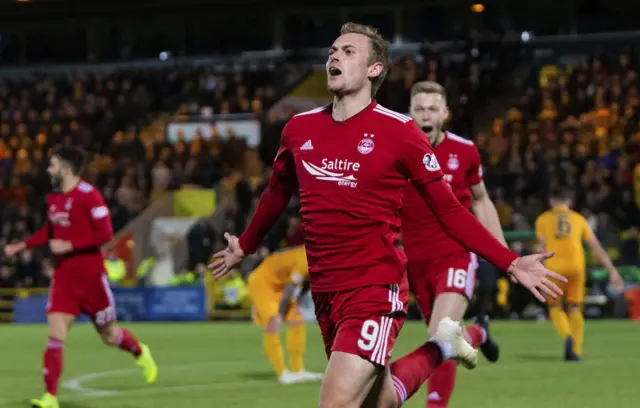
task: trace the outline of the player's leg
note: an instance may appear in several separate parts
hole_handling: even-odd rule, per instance
[[[263,327],[263,344],[264,350],[273,369],[280,382],[284,384],[290,384],[294,382],[294,378],[290,374],[285,365],[283,348],[281,342],[281,322],[277,319],[279,300],[280,297],[278,293],[271,289],[269,284],[263,280],[255,272],[249,277],[248,284],[249,295],[253,304],[253,319],[255,324]]]
[[[584,319],[583,310],[586,275],[586,271],[580,271],[574,276],[572,276],[567,285],[566,300],[567,298],[567,312],[573,340],[574,341],[572,350],[575,356],[579,359],[582,354],[582,350],[584,335]]]
[[[332,351],[321,387],[319,406],[321,408],[358,408],[362,406],[378,377],[384,372],[384,368],[374,364],[358,355],[340,351]]]
[[[374,286],[334,294],[329,306],[319,305],[314,295],[318,316],[318,309],[332,309],[331,320],[337,324],[331,348],[331,356],[321,391],[320,407],[360,407],[366,402],[377,399],[379,406],[395,407],[400,405],[417,390],[443,358],[454,358],[460,352],[469,366],[475,364],[475,352],[463,338],[460,326],[449,319],[444,320],[436,336],[413,352],[392,364],[390,371],[393,376],[387,374],[384,369],[406,316],[406,304],[408,297],[408,287],[406,283],[402,285]],[[329,338],[323,329],[324,342]],[[378,380],[382,386],[374,388]]]
[[[323,374],[309,372],[304,369],[304,357],[306,346],[306,329],[304,317],[296,303],[293,303],[285,319],[288,326],[286,336],[286,346],[291,372],[298,376],[302,379],[308,381],[318,381],[323,378]]]
[[[84,286],[81,308],[91,319],[104,344],[114,347],[131,354],[136,360],[136,364],[141,367],[146,383],[154,383],[158,374],[158,369],[148,346],[139,341],[128,329],[122,328],[117,324],[115,302],[106,275],[100,275],[83,278]]]
[[[306,329],[303,321],[297,320],[290,320],[288,325],[286,337],[286,347],[291,371],[296,372],[302,372],[304,368],[304,353],[306,345]]]
[[[371,362],[372,352],[376,348],[376,359],[381,358],[380,346],[384,331],[376,321],[372,323],[367,317],[381,318],[375,310],[380,308],[368,287],[363,289],[332,293],[312,292],[316,318],[321,331],[326,354],[329,361],[321,387],[319,402],[320,408],[361,408],[378,375],[383,372],[382,367]],[[397,309],[402,309],[403,304],[395,303]],[[387,312],[393,308],[385,307]],[[376,293],[378,299],[381,293]],[[373,300],[374,307],[370,307]]]
[[[120,327],[114,319],[103,324],[99,324],[101,321],[93,317],[94,321],[94,325],[102,340],[106,345],[119,348],[121,350],[131,354],[136,360],[136,364],[141,368],[146,382],[150,384],[156,381],[158,373],[158,368],[152,355],[149,347],[145,344],[139,341],[128,329]]]
[[[454,359],[442,363],[434,372],[428,381],[427,393],[427,403],[429,407],[446,407],[454,389],[457,370],[457,363]],[[468,306],[468,299],[463,295],[453,292],[445,292],[438,295],[434,303],[431,319],[428,325],[428,332],[430,337],[435,336],[439,322],[446,317],[448,317],[456,321],[461,321]],[[474,344],[472,340],[470,343],[476,349],[479,345],[479,341]]]
[[[424,320],[428,324],[430,337],[434,335],[440,320],[444,317],[448,316],[452,317],[451,308],[446,305],[448,296],[441,296],[439,301],[435,303],[435,291],[438,286],[438,276],[434,273],[439,267],[440,262],[434,261],[416,261],[409,263],[407,269],[408,275],[415,298]],[[445,390],[448,389],[452,390],[455,378],[455,374],[457,367],[456,362],[452,360],[443,362],[435,368],[433,374],[429,379],[429,383],[427,401],[431,400],[440,401],[443,395],[448,399],[450,392]],[[441,304],[445,301],[445,305]]]
[[[455,254],[424,266],[421,273],[430,277],[430,286],[435,296],[435,300],[431,306],[423,305],[422,307],[431,307],[430,319],[428,323],[428,332],[430,337],[435,336],[439,324],[446,316],[456,321],[462,321],[469,304],[469,300],[473,295],[477,265],[477,257],[473,254],[465,252]],[[446,407],[453,391],[457,370],[457,362],[452,360],[443,362],[428,380],[427,399],[429,407]],[[465,330],[465,336],[474,349],[487,344],[487,332],[484,328],[474,324]],[[497,360],[497,345],[493,342],[496,348],[491,355],[493,361]]]
[[[564,342],[565,358],[568,360],[573,359],[573,339],[568,316],[564,309],[564,297],[553,298],[546,296],[549,317],[556,331]],[[567,288],[567,284],[561,282],[554,281],[566,294]]]
[[[62,373],[63,365],[63,356],[64,346],[69,329],[76,316],[80,314],[80,309],[68,282],[57,277],[52,281],[49,291],[49,296],[47,305],[48,341],[43,356],[43,372],[45,387],[45,394],[39,399],[31,400],[32,406],[43,408],[58,408],[57,396],[59,381]]]
[[[391,364],[390,368],[385,373],[379,389],[374,388],[371,392],[377,396],[377,404],[372,406],[379,408],[386,408],[399,407],[416,392],[429,377],[439,367],[442,362],[451,359],[457,359],[467,368],[474,368],[477,361],[477,353],[465,339],[462,329],[459,323],[445,317],[440,322],[434,337],[414,351]]]

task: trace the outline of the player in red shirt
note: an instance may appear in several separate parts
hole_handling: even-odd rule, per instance
[[[407,179],[413,182],[425,202],[439,218],[445,231],[486,259],[509,272],[543,301],[538,289],[555,296],[561,290],[546,277],[560,277],[540,264],[549,254],[519,258],[493,238],[457,200],[446,182],[428,141],[410,118],[380,106],[372,99],[385,77],[388,67],[388,43],[371,27],[347,23],[330,49],[327,63],[328,89],[334,96],[333,104],[294,116],[285,127],[271,177],[249,225],[240,238],[225,234],[229,246],[213,256],[221,257],[210,265],[216,277],[223,276],[246,255],[254,252],[267,232],[283,212],[296,188],[300,191],[301,215],[315,309],[329,361],[320,394],[320,407],[360,407],[368,403],[382,407],[397,407],[413,394],[443,360],[457,359],[468,368],[473,368],[477,360],[476,351],[465,341],[460,324],[447,318],[441,321],[435,336],[410,354],[386,367],[397,336],[405,319],[408,296],[404,253],[395,246],[400,226],[399,214]]]
[[[434,213],[425,207],[422,199],[414,187],[409,185],[405,194],[401,216],[403,245],[408,258],[407,270],[410,286],[425,320],[428,324],[429,336],[435,335],[438,324],[445,316],[457,320],[462,320],[474,291],[477,257],[444,231]],[[480,155],[474,143],[442,129],[448,115],[445,89],[435,82],[419,82],[412,87],[410,112],[413,119],[429,140],[438,160],[444,167],[444,177],[454,194],[464,207],[473,209],[480,222],[506,247],[506,243],[494,205],[489,198],[483,182]],[[456,374],[456,361],[448,361],[438,367],[429,379],[427,403],[429,407],[446,407],[453,390]],[[490,337],[487,317],[479,317],[476,324],[466,329],[467,338],[473,347],[480,348],[489,361],[496,362],[499,356],[498,344]]]
[[[55,257],[55,270],[51,282],[47,307],[47,316],[49,331],[49,339],[44,355],[44,379],[46,391],[42,399],[32,400],[32,406],[44,408],[58,408],[57,392],[59,379],[62,371],[63,348],[70,326],[78,315],[83,313],[89,316],[105,344],[117,347],[133,355],[142,369],[146,382],[153,383],[157,375],[157,367],[147,346],[137,340],[128,330],[118,327],[116,321],[114,300],[106,275],[101,246],[109,242],[113,234],[109,211],[99,191],[79,177],[84,161],[84,153],[79,149],[71,147],[58,147],[53,150],[48,170],[55,191],[47,196],[48,220],[42,228],[23,242],[6,246],[5,253],[11,257],[24,249],[48,245]]]

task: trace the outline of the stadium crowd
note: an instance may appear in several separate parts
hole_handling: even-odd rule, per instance
[[[111,210],[115,231],[122,227],[163,191],[191,183],[210,189],[234,169],[242,168],[246,143],[231,132],[221,135],[215,133],[209,141],[198,135],[192,140],[183,140],[179,133],[177,142],[171,143],[167,138],[163,114],[178,118],[194,114],[211,113],[249,113],[258,117],[284,91],[295,72],[295,65],[281,71],[250,69],[239,71],[232,66],[217,69],[186,66],[163,69],[118,70],[110,73],[82,73],[66,75],[40,74],[17,78],[2,78],[0,82],[0,246],[22,240],[41,226],[45,219],[45,192],[50,191],[50,182],[46,172],[48,151],[56,144],[81,146],[91,155],[84,178],[99,187]],[[50,260],[46,249],[25,252],[20,259],[0,259],[0,287],[47,286]]]
[[[478,134],[476,142],[484,155],[485,177],[497,206],[504,229],[524,230],[533,228],[532,222],[547,206],[546,198],[549,191],[560,188],[572,192],[575,209],[587,216],[594,230],[606,247],[620,249],[617,257],[621,263],[634,264],[638,259],[638,227],[640,223],[640,164],[640,118],[637,71],[640,62],[634,54],[599,54],[586,63],[575,63],[564,67],[546,66],[535,77],[536,85],[529,88],[515,106],[510,107],[504,117],[496,119],[492,130]]]
[[[232,205],[224,210],[224,230],[236,233],[242,231],[268,179],[270,167],[261,165],[249,175],[245,171],[245,140],[215,133],[211,141],[197,135],[193,140],[168,141],[162,113],[178,118],[217,113],[246,113],[262,121],[259,162],[270,163],[276,154],[283,122],[270,119],[267,110],[292,84],[290,79],[304,69],[293,65],[277,72],[251,71],[224,73],[202,68],[176,68],[168,70],[120,71],[106,75],[84,74],[61,77],[36,76],[27,80],[0,80],[0,157],[0,216],[2,223],[0,245],[19,240],[43,223],[43,193],[50,187],[45,171],[48,148],[58,143],[80,145],[94,154],[85,178],[100,187],[112,211],[115,229],[122,227],[162,191],[191,183],[209,188],[216,186],[233,198]],[[462,67],[444,64],[435,55],[425,54],[421,59],[403,58],[395,61],[378,101],[399,112],[407,109],[411,84],[419,80],[436,80],[448,87],[452,130],[475,141],[483,154],[484,176],[506,230],[531,230],[536,215],[546,208],[546,192],[558,187],[574,191],[576,208],[587,216],[605,247],[620,249],[616,258],[623,263],[637,263],[640,192],[640,117],[637,74],[638,60],[634,54],[600,55],[587,62],[562,66],[547,66],[537,73],[519,101],[493,122],[493,128],[476,133],[472,112],[484,99],[496,77],[485,75],[477,61]],[[0,286],[33,286],[46,285],[47,253],[26,251],[21,259],[1,260]],[[221,229],[205,222],[197,225],[189,236],[190,255],[189,270],[207,262],[212,247],[223,245]],[[272,232],[260,253],[265,254],[283,246],[293,246],[302,242],[295,198],[285,216]],[[516,242],[515,247],[526,252],[526,245]]]

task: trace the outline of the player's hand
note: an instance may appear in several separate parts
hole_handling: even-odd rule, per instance
[[[26,244],[24,242],[20,242],[20,243],[9,244],[4,247],[4,252],[7,257],[12,257],[14,256],[26,248]]]
[[[618,293],[622,293],[624,290],[624,281],[619,273],[615,268],[614,270],[609,272],[609,281],[612,286]]]
[[[67,253],[72,251],[73,247],[70,241],[63,240],[57,239],[53,239],[49,241],[49,246],[53,254],[60,255]]]
[[[522,285],[534,294],[539,301],[546,302],[545,298],[541,292],[553,298],[563,295],[563,291],[552,281],[549,278],[555,279],[561,282],[567,282],[566,278],[556,273],[549,270],[543,266],[542,261],[550,258],[554,255],[551,251],[546,253],[534,254],[517,258],[511,265],[507,272],[511,274],[512,280]]]
[[[277,314],[277,315],[269,319],[266,329],[267,330],[272,333],[278,333],[284,320],[281,314]]]
[[[263,259],[267,257],[269,254],[269,249],[264,246],[263,246],[259,248],[256,253],[259,257]]]
[[[221,278],[230,272],[234,266],[240,262],[245,256],[244,252],[240,247],[238,237],[232,235],[225,232],[224,237],[228,242],[227,248],[214,254],[215,261],[207,266],[213,270],[213,274],[215,278]]]

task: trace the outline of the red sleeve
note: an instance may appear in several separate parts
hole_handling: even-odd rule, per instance
[[[443,230],[463,246],[485,259],[506,272],[518,255],[506,248],[490,234],[470,212],[461,205],[446,182],[442,179],[434,182],[415,185],[416,189],[426,203],[436,216]]]
[[[268,184],[260,199],[254,214],[249,224],[244,232],[239,239],[239,243],[245,254],[250,254],[255,252],[267,233],[279,218],[286,208],[297,186],[297,179],[295,171],[295,166],[293,154],[288,144],[287,130],[291,124],[287,124],[282,132],[281,145],[274,162],[272,174]]]
[[[72,245],[73,250],[79,250],[99,247],[109,242],[113,236],[113,230],[110,216],[110,212],[103,198],[97,190],[93,190],[92,192],[87,194],[87,198],[84,206],[78,209],[82,211],[86,211],[92,228],[90,233],[74,238],[70,240]]]
[[[51,232],[52,234],[51,225],[48,219],[43,226],[31,236],[27,238],[24,242],[27,248],[34,248],[46,245],[51,238]]]
[[[444,231],[466,248],[506,271],[518,256],[501,245],[479,222],[470,212],[461,205],[446,182],[435,155],[424,134],[416,126],[412,120],[405,125],[407,132],[399,137],[401,170],[414,185],[425,202],[436,216]]]
[[[443,177],[443,174],[439,165],[435,154],[427,138],[416,125],[413,120],[404,125],[403,134],[398,138],[400,151],[399,155],[400,165],[400,170],[412,183],[417,184],[428,183]]]
[[[470,167],[467,173],[467,180],[470,186],[476,185],[482,182],[482,167],[480,155],[478,149],[474,144],[470,152],[471,155],[470,160]]]

